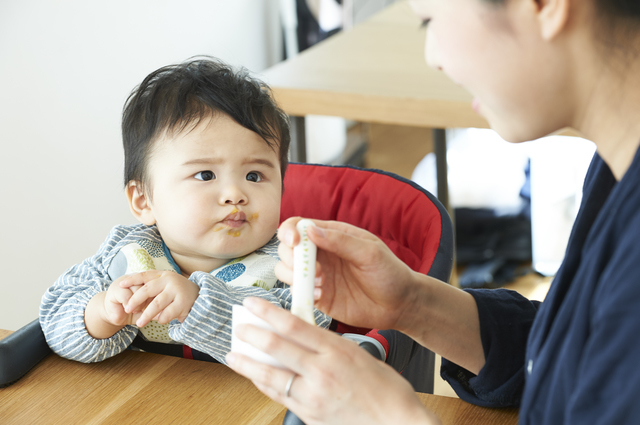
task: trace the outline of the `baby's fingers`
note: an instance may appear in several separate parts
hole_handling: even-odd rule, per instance
[[[151,298],[156,297],[160,292],[161,294],[163,288],[159,285],[144,285],[137,290],[129,299],[125,306],[125,311],[128,313],[132,313],[138,309]]]
[[[151,281],[158,278],[162,276],[162,272],[157,270],[148,270],[150,271],[141,272],[128,275],[122,277],[118,285],[123,288],[129,288],[133,286],[142,286]]]
[[[143,327],[147,324],[152,320],[158,320],[159,323],[163,324],[167,323],[175,317],[170,318],[169,320],[163,321],[164,312],[168,305],[170,305],[172,301],[172,298],[163,293],[163,294],[156,296],[153,299],[144,310],[141,315],[139,319],[135,322],[138,327]]]
[[[112,288],[108,293],[106,300],[114,304],[121,304],[123,307],[126,306],[133,294],[132,291],[124,289]]]
[[[168,323],[174,319],[176,319],[182,323],[186,318],[191,308],[187,308],[174,300],[161,312],[158,315],[154,320],[157,320],[160,324],[164,324]]]

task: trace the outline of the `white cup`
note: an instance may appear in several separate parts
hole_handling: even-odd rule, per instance
[[[273,327],[263,320],[253,314],[243,306],[237,305],[232,306],[232,332],[231,351],[245,355],[255,360],[278,368],[287,369],[283,364],[270,355],[263,352],[248,343],[241,340],[236,336],[236,330],[238,325],[245,324],[250,324],[277,333]]]

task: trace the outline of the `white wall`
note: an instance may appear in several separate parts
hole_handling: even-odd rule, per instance
[[[282,57],[277,0],[115,0],[98,2],[82,0],[0,0],[0,199],[0,270],[0,328],[15,330],[37,317],[40,298],[44,292],[66,268],[94,254],[112,226],[135,222],[128,210],[122,188],[122,151],[119,125],[122,106],[130,91],[150,72],[161,66],[180,61],[197,54],[209,54],[259,73]]]

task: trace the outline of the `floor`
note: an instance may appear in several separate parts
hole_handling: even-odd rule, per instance
[[[431,131],[427,129],[377,124],[371,124],[366,126],[358,125],[353,131],[367,133],[368,147],[365,157],[364,166],[389,171],[410,179],[413,170],[420,160],[428,153],[432,151],[432,144]],[[531,273],[518,278],[513,282],[505,286],[505,288],[514,290],[531,299],[538,300],[543,300],[549,288],[552,278],[544,277],[534,273]],[[456,397],[455,393],[447,383],[440,378],[437,372],[434,394]],[[457,286],[457,277],[462,270],[455,270],[450,283]],[[440,359],[437,355],[436,364],[436,370],[439,370]]]

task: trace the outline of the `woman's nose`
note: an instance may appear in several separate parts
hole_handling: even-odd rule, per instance
[[[435,37],[429,35],[429,31],[427,28],[427,32],[425,44],[425,60],[428,66],[432,68],[437,70],[442,71],[440,60],[436,43]]]

